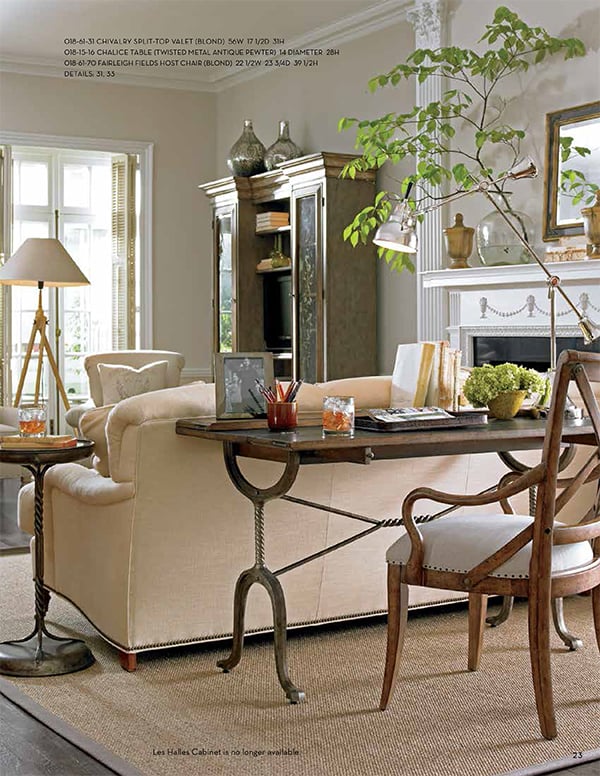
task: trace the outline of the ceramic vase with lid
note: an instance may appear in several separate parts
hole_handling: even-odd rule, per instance
[[[282,162],[288,161],[303,155],[303,151],[290,139],[289,132],[289,121],[279,121],[279,135],[276,141],[266,150],[265,157],[265,165],[267,170],[273,170],[276,166]]]
[[[254,133],[251,120],[246,119],[244,122],[244,128],[241,136],[230,149],[227,165],[234,176],[241,177],[248,177],[265,171],[265,147]]]
[[[496,266],[526,264],[531,263],[531,257],[523,245],[498,211],[494,209],[489,213],[476,225],[476,246],[483,266]],[[534,228],[532,219],[526,214],[516,210],[510,206],[510,192],[499,193],[489,192],[496,203],[518,231],[530,245],[534,246]]]

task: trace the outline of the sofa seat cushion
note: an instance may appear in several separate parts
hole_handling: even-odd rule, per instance
[[[167,387],[167,372],[168,362],[164,360],[154,362],[137,369],[131,366],[99,363],[97,367],[101,382],[104,405],[113,404],[130,397],[163,389]]]
[[[424,568],[432,570],[466,573],[496,551],[533,522],[530,516],[500,514],[447,516],[419,526],[424,546]],[[590,543],[586,541],[571,544],[557,545],[552,548],[552,574],[565,572],[590,563],[594,557]],[[531,549],[531,541],[507,561],[490,574],[494,577],[521,579],[528,578]],[[387,550],[386,559],[389,564],[404,565],[408,562],[411,549],[409,534],[405,534]],[[565,524],[557,522],[557,527]]]

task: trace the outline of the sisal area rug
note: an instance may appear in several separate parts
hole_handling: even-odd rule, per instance
[[[246,645],[241,664],[229,675],[217,670],[215,661],[229,652],[225,644],[148,653],[139,657],[137,672],[129,674],[121,669],[114,652],[72,606],[54,597],[47,622],[53,633],[83,637],[98,659],[93,667],[75,674],[38,679],[2,679],[2,686],[43,708],[47,725],[55,714],[60,733],[75,727],[78,741],[90,739],[96,755],[107,750],[115,757],[109,764],[117,773],[168,776],[207,775],[260,776],[272,774],[318,776],[491,776],[510,772],[547,773],[600,756],[600,660],[591,625],[591,598],[577,597],[565,601],[565,614],[571,630],[584,639],[584,649],[569,653],[555,635],[553,646],[554,687],[559,737],[551,743],[540,738],[530,676],[525,605],[517,604],[508,623],[486,631],[482,667],[477,673],[466,672],[467,616],[464,608],[410,616],[403,667],[393,701],[385,713],[377,710],[384,661],[385,626],[382,622],[314,629],[289,637],[289,661],[292,678],[307,693],[307,703],[289,706],[276,678],[271,641],[267,636]],[[0,556],[0,639],[17,638],[28,633],[32,623],[33,597],[28,556]]]

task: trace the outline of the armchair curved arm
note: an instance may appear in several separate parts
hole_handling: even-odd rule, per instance
[[[496,489],[490,492],[472,495],[451,494],[425,487],[418,488],[410,492],[403,501],[402,514],[404,524],[411,541],[411,552],[407,565],[407,571],[410,576],[417,576],[423,564],[424,549],[423,544],[423,537],[414,520],[413,513],[413,506],[418,500],[429,499],[444,504],[449,504],[457,506],[478,506],[505,501],[509,498],[541,482],[546,474],[546,465],[542,462],[523,474],[518,476],[514,480],[510,474],[503,477]]]

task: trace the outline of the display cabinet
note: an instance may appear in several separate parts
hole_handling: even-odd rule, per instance
[[[376,373],[376,251],[371,244],[353,248],[342,238],[343,230],[357,212],[374,200],[375,173],[359,173],[355,179],[340,178],[342,167],[353,156],[323,152],[284,162],[276,170],[247,178],[225,178],[199,186],[211,200],[213,219],[213,270],[214,351],[272,351],[277,377],[295,377],[311,382]],[[265,260],[275,249],[292,260],[289,266],[270,266]]]

